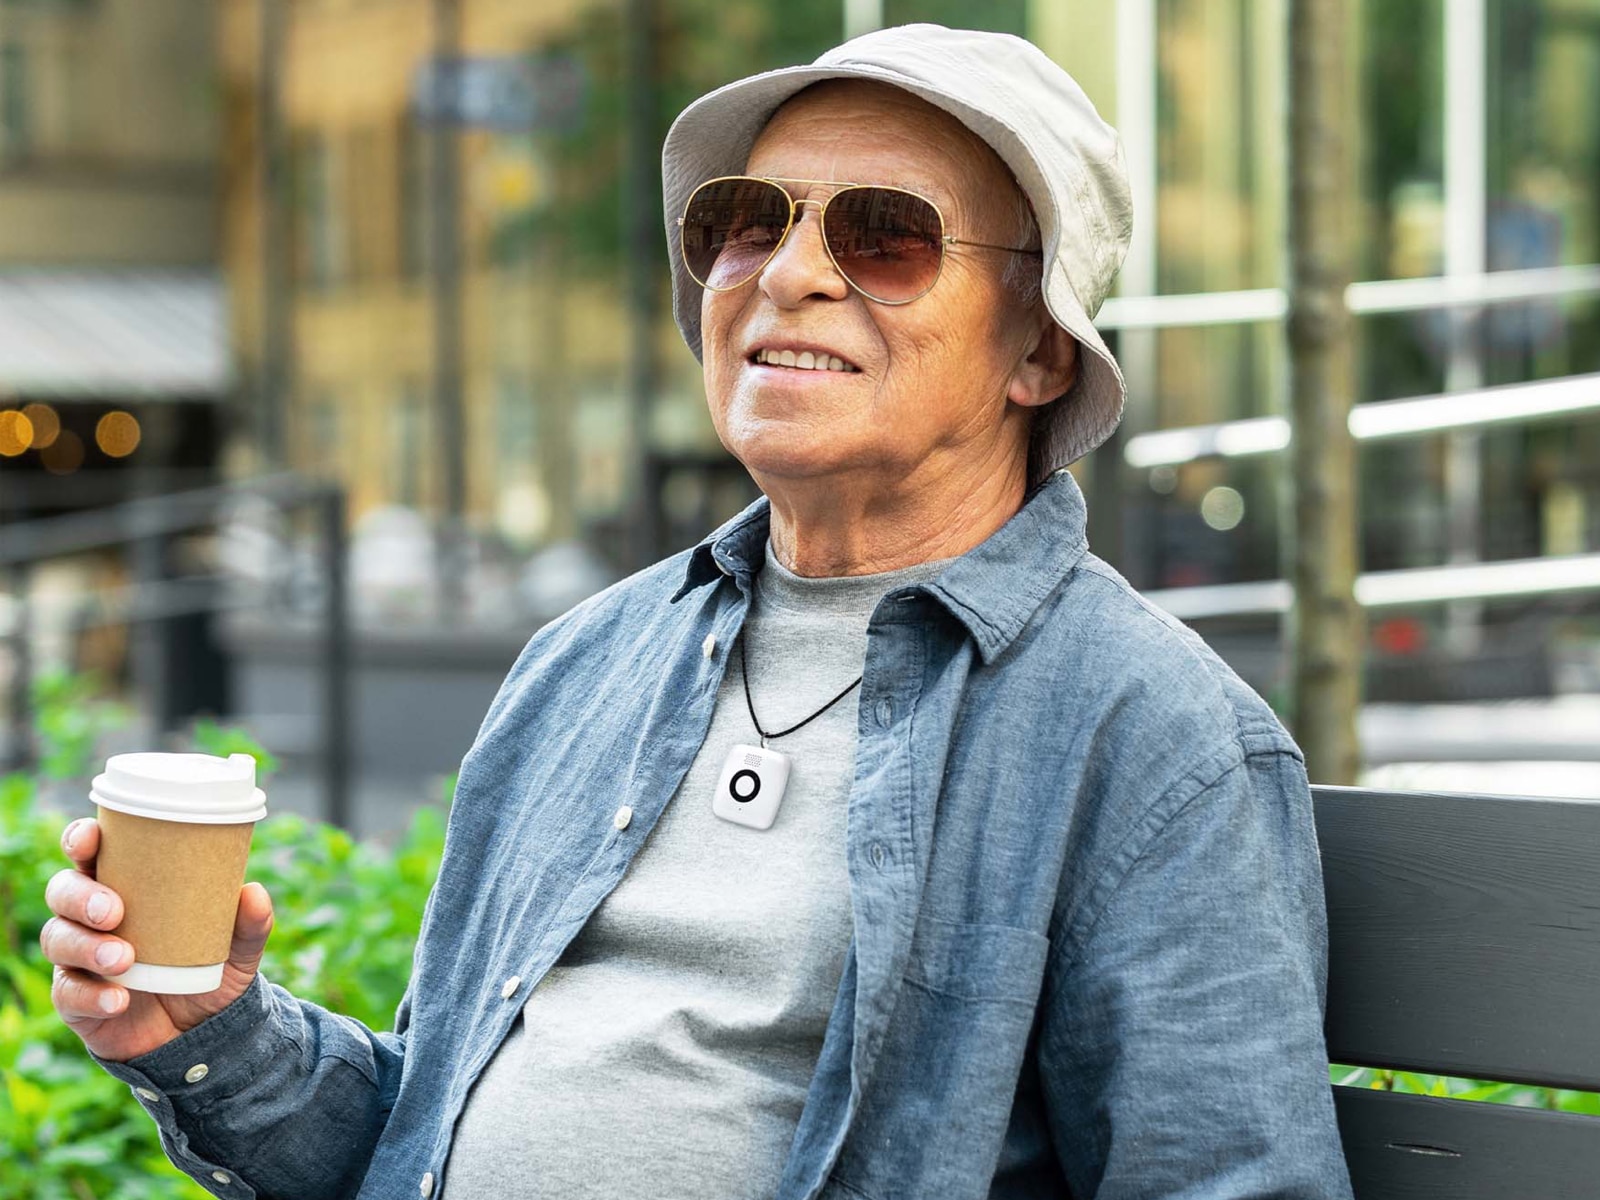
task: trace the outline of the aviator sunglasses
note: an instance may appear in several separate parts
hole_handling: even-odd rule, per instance
[[[733,290],[756,276],[777,253],[795,222],[799,205],[818,206],[825,250],[842,277],[860,294],[880,304],[907,304],[928,293],[940,277],[946,246],[961,245],[1039,256],[1043,251],[984,243],[947,235],[940,209],[923,195],[895,186],[842,183],[824,200],[794,199],[780,183],[833,183],[837,181],[768,177],[729,176],[710,179],[694,190],[677,220],[684,263],[695,282],[712,291]]]

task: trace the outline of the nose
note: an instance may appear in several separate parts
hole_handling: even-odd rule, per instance
[[[785,239],[760,274],[759,287],[778,307],[794,307],[807,297],[816,296],[832,299],[844,299],[851,289],[834,265],[824,243],[822,234],[821,201],[805,199],[796,202],[796,217]]]

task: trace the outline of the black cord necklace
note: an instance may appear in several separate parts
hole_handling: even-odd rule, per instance
[[[768,740],[794,732],[834,705],[862,682],[862,676],[807,718],[785,730],[769,734],[762,729],[755,715],[749,687],[743,631],[739,640],[741,671],[745,695],[752,722],[760,735],[760,747],[743,743],[733,746],[723,766],[712,804],[714,814],[727,821],[761,830],[770,829],[777,816],[779,806],[786,790],[792,763],[788,755],[768,747]]]
[[[746,669],[745,636],[742,628],[739,639],[741,670],[747,704],[751,718],[761,738],[761,746],[766,749],[769,739],[784,736],[804,726],[836,703],[862,682],[864,676],[858,676],[856,680],[832,699],[805,719],[783,731],[769,734],[761,728],[753,708]]]

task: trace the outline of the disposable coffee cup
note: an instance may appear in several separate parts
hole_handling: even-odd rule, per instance
[[[225,758],[199,753],[139,752],[111,756],[91,786],[90,799],[97,805],[101,836],[95,877],[122,897],[126,915],[112,932],[132,944],[136,961],[126,972],[98,977],[141,992],[198,995],[220,987],[231,944],[254,824],[266,816],[265,793],[255,785],[255,759],[241,752]]]

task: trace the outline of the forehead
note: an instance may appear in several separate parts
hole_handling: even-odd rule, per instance
[[[800,91],[776,111],[753,144],[745,168],[747,174],[891,184],[918,191],[938,201],[970,202],[1016,188],[997,154],[951,114],[897,87],[869,81],[829,80]]]

